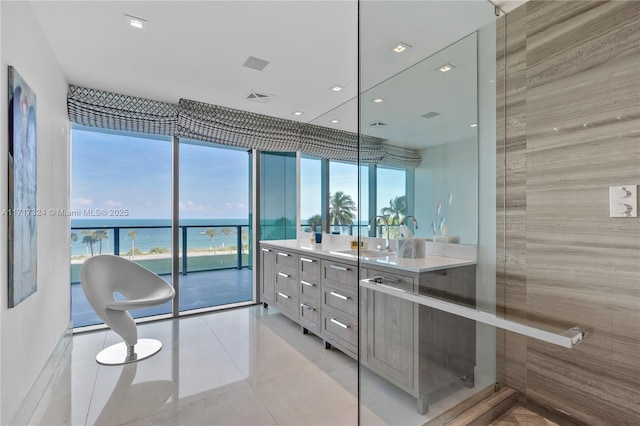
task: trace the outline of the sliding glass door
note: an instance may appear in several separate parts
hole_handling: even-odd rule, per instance
[[[253,295],[251,265],[249,261],[249,249],[251,237],[249,229],[249,178],[250,158],[246,150],[229,148],[206,142],[180,139],[179,175],[180,279],[180,312],[184,311],[252,301]]]
[[[88,303],[80,285],[80,270],[85,260],[95,255],[108,254],[125,257],[159,274],[171,283],[171,236],[172,146],[169,138],[150,135],[107,131],[98,129],[75,126],[72,131],[71,188],[71,268],[72,320],[75,328],[103,323]],[[171,313],[171,302],[153,308],[131,311],[135,318]]]

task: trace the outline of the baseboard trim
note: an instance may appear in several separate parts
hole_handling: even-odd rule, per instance
[[[70,321],[49,358],[38,376],[25,395],[13,416],[9,424],[14,425],[24,425],[29,424],[33,414],[34,413],[48,386],[55,377],[62,372],[62,369],[58,368],[63,360],[70,355],[72,347],[72,322]]]

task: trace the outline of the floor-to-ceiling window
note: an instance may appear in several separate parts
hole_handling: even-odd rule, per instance
[[[85,260],[92,256],[100,254],[112,254],[132,260],[150,269],[171,281],[171,230],[172,146],[169,138],[139,134],[103,131],[91,128],[76,127],[72,129],[71,194],[71,272],[72,316],[74,327],[93,325],[103,323],[88,303],[80,286],[80,269]],[[170,302],[160,306],[131,312],[135,318],[172,312]]]
[[[322,215],[322,200],[323,196],[322,189],[322,164],[323,160],[319,158],[303,156],[300,160],[300,221],[303,229],[311,231],[313,227],[314,232],[321,232],[323,220]]]
[[[384,229],[382,234],[386,237],[395,238],[399,236],[399,226],[404,219],[409,214],[407,211],[407,204],[406,183],[407,171],[403,169],[394,168],[382,166],[377,166],[376,169],[375,187],[376,195],[376,214],[384,216],[390,225],[388,237]]]
[[[329,225],[331,233],[336,233],[348,235],[353,235],[357,234],[358,218],[365,218],[369,216],[368,199],[368,189],[369,187],[367,179],[362,179],[360,183],[360,200],[358,200],[358,165],[355,163],[350,163],[331,160],[329,164]],[[368,167],[363,164],[360,168],[361,176],[368,176]]]
[[[249,156],[245,149],[233,149],[205,142],[181,139],[179,157],[180,272],[180,311],[251,301],[253,297],[251,265],[249,261],[250,234],[248,225],[249,207]]]

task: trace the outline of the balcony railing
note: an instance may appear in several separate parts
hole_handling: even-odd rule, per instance
[[[72,240],[71,267],[71,284],[79,283],[79,270],[85,259],[95,254],[112,254],[118,256],[126,256],[160,275],[171,274],[172,257],[171,248],[171,226],[155,226],[116,226],[94,227],[72,227],[71,232],[77,237]],[[221,269],[234,269],[251,268],[252,264],[250,253],[251,238],[248,225],[231,224],[233,225],[180,225],[180,274],[185,275],[191,272],[209,271]],[[207,234],[209,228],[215,231]],[[84,249],[83,255],[78,253]],[[132,237],[131,231],[136,231]]]

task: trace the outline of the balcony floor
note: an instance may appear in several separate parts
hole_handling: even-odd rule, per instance
[[[251,301],[253,297],[252,278],[253,271],[249,269],[225,269],[212,271],[194,272],[180,276],[180,311],[210,307],[246,301]],[[71,315],[74,327],[79,327],[103,323],[88,303],[80,284],[73,284],[71,287],[72,307]],[[151,308],[131,311],[132,315],[136,318],[154,315],[171,313],[171,301],[166,304]],[[166,275],[164,279],[171,283],[171,275]]]

